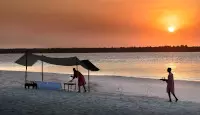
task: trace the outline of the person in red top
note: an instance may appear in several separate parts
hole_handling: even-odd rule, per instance
[[[173,93],[172,94],[175,98],[177,103],[178,99],[175,94],[174,87],[174,79],[172,71],[171,73],[171,68],[168,68],[167,70],[168,74],[169,72],[168,79],[160,79],[167,82],[167,89],[166,90],[168,94],[169,98],[169,102],[173,102],[171,100],[171,94],[169,93]]]
[[[80,92],[80,87],[83,86],[85,93],[86,91],[86,90],[85,86],[86,82],[84,77],[79,71],[74,68],[73,69],[74,75],[72,76],[73,78],[71,81],[76,78],[78,78],[78,92]]]

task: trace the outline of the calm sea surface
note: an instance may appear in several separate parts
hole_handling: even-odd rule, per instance
[[[136,77],[152,78],[157,79],[163,77],[167,77],[167,73],[166,71],[167,67],[171,67],[172,68],[175,75],[175,79],[180,80],[184,80],[199,81],[200,79],[200,53],[188,53],[190,52],[182,53],[171,52],[169,53],[155,53],[149,52],[151,53],[61,53],[55,54],[57,53],[49,54],[44,54],[42,55],[53,57],[67,57],[76,56],[80,59],[88,59],[101,69],[99,72],[91,72],[91,74],[96,75],[113,75],[117,76]],[[24,71],[25,67],[19,65],[14,63],[17,59],[21,57],[24,54],[0,54],[0,70],[7,70]],[[72,67],[57,66],[45,63],[44,64],[44,72],[65,73],[72,74]],[[41,70],[41,62],[37,62],[33,67],[29,67],[27,71],[33,71],[40,72]],[[88,72],[81,67],[79,67],[79,70],[85,74]],[[42,54],[37,54],[40,55]]]

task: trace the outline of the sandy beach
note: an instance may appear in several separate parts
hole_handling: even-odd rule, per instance
[[[0,101],[1,101],[0,108],[0,114],[3,115],[36,115],[34,114],[41,115],[63,115],[70,114],[75,115],[79,114],[88,115],[103,115],[107,114],[112,115],[123,115],[121,114],[129,115],[136,114],[140,115],[161,114],[169,114],[174,115],[181,114],[181,115],[185,114],[196,115],[200,114],[200,104],[187,102],[170,103],[166,102],[168,100],[156,98],[141,97],[133,96],[125,96],[121,97],[118,95],[111,94],[105,93],[107,94],[93,93],[69,93],[61,91],[34,90],[26,90],[19,88],[14,89],[7,89],[1,90]]]
[[[108,92],[107,90],[99,91],[105,89],[99,84],[97,84],[93,81],[99,80],[100,77],[92,77],[91,89],[92,89],[90,93],[86,93],[68,92],[62,90],[58,91],[54,90],[31,90],[33,89],[25,90],[23,87],[23,80],[24,72],[1,71],[0,84],[0,115],[36,115],[34,114],[41,115],[64,115],[69,114],[76,115],[80,114],[87,115],[95,115],[93,114],[100,115],[104,114],[115,115],[119,115],[123,114],[128,115],[136,114],[139,115],[162,114],[168,114],[175,115],[179,114],[182,115],[187,114],[196,115],[200,114],[200,103],[196,103],[191,101],[180,101],[177,103],[174,102],[172,103],[167,102],[167,98],[163,98],[152,96],[140,96],[139,94],[135,95],[124,93],[119,89],[119,91]],[[45,75],[47,81],[58,81],[65,77],[66,79],[66,75],[60,74],[46,73]],[[29,75],[33,77],[35,74],[35,78],[37,78],[36,76],[40,75],[40,73],[30,73]],[[53,79],[52,76],[57,76],[58,77]],[[108,84],[107,88],[111,87]],[[106,79],[105,77],[101,77],[101,78]],[[109,78],[106,80],[109,81]],[[109,90],[113,90],[112,88]]]

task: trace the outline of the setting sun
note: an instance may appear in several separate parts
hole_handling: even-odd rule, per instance
[[[169,28],[168,26],[168,31],[172,33],[175,31],[175,27],[171,26]]]
[[[184,30],[188,28],[188,26],[192,24],[192,23],[193,22],[189,21],[191,17],[187,12],[184,12],[180,10],[164,10],[162,14],[160,16],[159,14],[158,23],[158,29],[166,29],[163,31],[167,31],[166,30],[170,33],[173,33],[179,30]],[[189,16],[186,16],[187,15]]]

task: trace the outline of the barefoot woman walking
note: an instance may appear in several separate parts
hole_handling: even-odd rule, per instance
[[[167,83],[167,91],[169,98],[169,102],[172,102],[171,98],[171,94],[169,93],[173,93],[172,94],[175,98],[177,103],[178,99],[175,94],[174,87],[174,82],[173,73],[171,72],[171,68],[168,68],[167,71],[169,73],[168,78],[166,81]]]
[[[73,74],[73,79],[71,81],[76,78],[78,78],[78,92],[80,92],[80,87],[83,86],[85,93],[86,91],[86,90],[85,86],[86,82],[84,77],[79,71],[74,68],[73,67],[74,76]]]
[[[178,99],[175,94],[174,87],[174,82],[173,73],[171,72],[171,68],[168,68],[167,70],[168,74],[169,72],[168,79],[163,78],[165,79],[161,79],[159,80],[166,81],[167,85],[166,91],[167,91],[169,98],[169,102],[172,102],[171,97],[171,92],[172,94],[175,98],[177,103]]]

